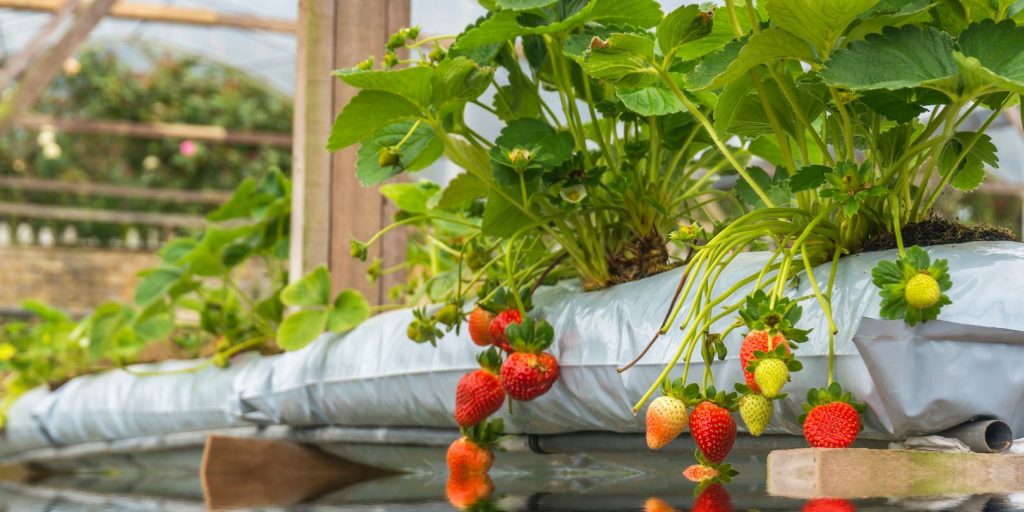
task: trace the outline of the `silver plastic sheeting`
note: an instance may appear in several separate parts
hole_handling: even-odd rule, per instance
[[[375,317],[344,336],[326,335],[306,349],[278,357],[260,379],[239,383],[238,391],[248,416],[291,425],[416,426],[452,427],[455,387],[461,375],[476,368],[476,349],[465,332],[447,335],[436,347],[409,342],[404,333],[412,312],[398,311]],[[632,416],[631,408],[678,350],[683,314],[640,364],[622,375],[615,369],[635,356],[658,328],[683,270],[678,269],[646,279],[587,294],[566,283],[537,292],[535,314],[547,318],[556,328],[556,344],[552,348],[562,367],[561,380],[549,393],[528,404],[515,403],[501,412],[509,431],[543,434],[585,430],[642,432],[642,416]],[[836,374],[847,390],[873,404],[864,435],[889,440],[938,430],[973,419],[978,408],[986,408],[1019,431],[1024,431],[1021,414],[1003,405],[1024,395],[1024,383],[1007,375],[1001,385],[982,395],[948,392],[940,408],[933,402],[916,401],[910,392],[917,383],[902,383],[903,417],[896,418],[875,398],[892,383],[878,383],[852,339],[863,317],[878,318],[879,295],[871,280],[871,270],[879,260],[895,258],[895,250],[850,256],[841,260],[834,291]],[[1010,242],[981,242],[928,248],[932,258],[948,258],[955,287],[949,292],[954,304],[945,307],[940,318],[955,323],[1024,331],[1024,295],[1014,283],[1024,283],[1024,245]],[[828,348],[827,322],[814,299],[804,302],[803,328],[813,328],[810,340],[797,351],[805,367],[787,387],[789,397],[779,402],[769,433],[802,434],[797,418],[807,389],[825,385]],[[959,346],[958,371],[945,373],[950,391],[989,367],[991,344],[976,343]],[[713,289],[718,294],[760,269],[769,257],[764,253],[739,254]],[[715,383],[721,390],[743,380],[737,354],[744,333],[737,329],[726,341],[731,351],[726,361],[714,364]],[[798,298],[812,294],[806,278],[787,294]],[[704,372],[697,353],[689,378],[696,382]],[[827,282],[828,264],[814,270],[819,283]],[[740,301],[751,289],[739,289],[723,306]],[[712,329],[724,330],[735,318],[723,318]],[[1009,349],[1017,362],[1024,354],[1018,345]]]
[[[227,370],[211,366],[195,372],[182,372],[199,365],[203,361],[167,361],[162,363],[131,366],[132,372],[147,372],[146,376],[119,370],[75,378],[37,403],[33,410],[43,429],[56,445],[63,445],[201,430],[242,425],[244,421],[232,414],[233,382],[245,362],[236,360]]]
[[[8,412],[6,425],[0,438],[0,457],[11,455],[22,451],[49,446],[50,442],[39,423],[33,415],[33,408],[50,393],[46,386],[41,386],[24,393]]]

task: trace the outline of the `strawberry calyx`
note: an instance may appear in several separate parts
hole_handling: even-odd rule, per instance
[[[542,353],[551,346],[554,340],[554,329],[550,323],[542,319],[537,321],[527,317],[520,323],[509,324],[505,329],[505,334],[515,352],[538,354]]]
[[[802,315],[802,308],[797,302],[785,297],[777,298],[773,306],[769,295],[759,288],[749,295],[739,313],[742,322],[752,331],[765,331],[770,339],[780,334],[788,341],[798,343],[806,341],[810,330],[799,329],[795,327]]]
[[[893,320],[903,319],[910,326],[937,318],[942,307],[952,303],[951,299],[944,293],[953,286],[948,270],[948,261],[944,259],[932,261],[925,250],[916,245],[906,249],[903,256],[894,261],[880,261],[872,270],[872,283],[879,288],[881,297],[880,314],[883,318]]]
[[[714,386],[708,386],[704,392],[701,392],[699,384],[691,383],[685,387],[683,401],[689,406],[695,406],[706,401],[725,409],[731,412],[735,412],[738,407],[738,397],[737,393],[716,390]]]
[[[765,396],[762,394],[754,391],[744,384],[737,383],[733,386],[738,396],[737,403],[744,397],[748,395],[756,395]],[[779,400],[788,397],[788,393],[781,393],[776,396],[770,398],[768,397],[764,397],[770,401]]]
[[[477,361],[482,370],[495,375],[499,375],[502,362],[502,355],[493,346],[481,352],[477,356]]]
[[[674,380],[671,380],[667,378],[662,381],[662,387],[661,391],[664,396],[681,400],[686,404],[686,387],[681,377]]]
[[[808,391],[807,400],[803,405],[804,414],[799,416],[800,424],[804,423],[808,413],[816,407],[837,402],[846,403],[853,407],[859,415],[866,412],[866,404],[853,400],[851,392],[844,392],[838,382],[833,382],[828,387],[820,388],[813,388]]]
[[[683,472],[684,477],[693,482],[700,484],[708,485],[729,483],[739,472],[731,465],[727,463],[716,463],[709,460],[698,448],[694,454],[697,464],[687,467]]]
[[[800,371],[803,367],[791,352],[787,351],[784,344],[780,344],[769,352],[759,351],[754,351],[754,357],[747,366],[746,370],[750,372],[755,372],[758,365],[763,361],[770,359],[780,360],[786,363],[787,368],[791,373]]]
[[[476,305],[481,308],[494,314],[497,314],[509,309],[517,309],[519,306],[513,291],[507,287],[502,286],[495,288],[485,288],[481,293],[481,298]],[[519,292],[519,301],[521,301],[526,311],[533,309],[531,288],[522,288]]]
[[[465,427],[461,429],[462,435],[472,443],[482,448],[489,448],[497,444],[497,443],[504,434],[504,424],[501,418],[493,420],[484,420],[477,424],[470,427]]]

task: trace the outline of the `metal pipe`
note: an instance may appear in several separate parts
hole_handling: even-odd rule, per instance
[[[968,422],[939,433],[940,436],[958,439],[975,452],[982,453],[998,453],[1007,451],[1012,446],[1014,437],[1011,429],[1008,424],[1000,420],[990,419],[984,419]]]

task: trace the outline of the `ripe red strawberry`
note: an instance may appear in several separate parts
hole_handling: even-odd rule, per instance
[[[494,317],[492,313],[477,306],[468,316],[468,328],[471,339],[476,345],[485,346],[492,344],[492,339],[489,330],[490,324]]]
[[[849,393],[844,394],[838,383],[832,383],[829,387],[810,391],[808,395],[808,403],[804,404],[804,408],[807,413],[802,418],[804,435],[810,446],[822,448],[844,448],[849,446],[853,443],[862,427],[860,413],[864,411],[864,405],[853,401]]]
[[[649,448],[653,450],[659,449],[670,443],[684,431],[688,423],[687,406],[684,400],[684,387],[681,377],[672,383],[667,378],[663,382],[663,395],[654,400],[648,408],[646,415],[646,440]]]
[[[455,404],[455,419],[460,427],[469,427],[479,423],[500,409],[505,399],[505,393],[498,375],[501,364],[501,358],[498,352],[493,347],[481,353],[477,358],[481,369],[468,373],[461,378],[457,386]]]
[[[512,352],[513,350],[505,331],[508,325],[519,324],[523,321],[521,312],[517,309],[507,309],[494,316],[489,325],[488,331],[493,344],[498,347],[507,352]]]
[[[493,464],[494,458],[492,447],[502,434],[503,426],[503,421],[499,419],[491,422],[484,421],[470,428],[462,428],[463,436],[452,443],[448,449],[446,459],[450,474],[457,478],[475,474],[486,474]]]
[[[851,503],[844,499],[825,498],[821,499],[813,499],[808,501],[804,506],[802,512],[856,512],[856,507]]]
[[[555,356],[543,351],[553,343],[554,331],[550,324],[542,320],[536,323],[531,319],[526,319],[521,323],[510,326],[507,333],[515,351],[506,359],[501,368],[501,378],[504,389],[511,398],[521,401],[530,401],[546,393],[559,378],[559,366]]]
[[[744,373],[746,384],[754,393],[760,393],[760,388],[756,382],[754,373],[748,369],[750,364],[755,358],[755,352],[767,352],[770,350],[769,346],[769,337],[767,331],[761,330],[756,330],[750,332],[743,341],[740,352],[740,363]],[[790,351],[786,338],[780,334],[777,334],[771,338],[771,350],[780,345],[786,346],[785,351],[788,355]]]
[[[723,485],[716,483],[705,488],[695,500],[692,512],[731,512],[734,510],[730,495]]]
[[[494,483],[486,473],[475,473],[464,475],[450,475],[446,485],[446,494],[449,501],[454,507],[460,510],[466,510],[489,498],[494,493]]]
[[[723,461],[731,450],[735,440],[737,430],[737,426],[728,409],[711,401],[704,401],[697,405],[690,415],[689,425],[692,437],[700,450],[711,462],[719,463]]]

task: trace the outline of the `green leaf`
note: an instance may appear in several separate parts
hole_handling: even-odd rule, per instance
[[[972,191],[978,188],[984,180],[986,172],[986,165],[994,168],[998,166],[997,149],[988,134],[976,134],[976,132],[957,132],[946,145],[940,155],[939,166],[945,175],[950,172],[955,173],[950,183],[955,189],[963,191]],[[961,153],[977,135],[977,139],[965,155],[961,159]],[[952,165],[959,160],[959,165],[953,170]]]
[[[480,175],[490,176],[491,170],[491,161],[487,152],[471,144],[461,137],[448,135],[444,139],[444,153],[447,158],[460,167],[468,170],[475,174]]]
[[[895,89],[924,86],[935,86],[955,75],[957,67],[952,54],[953,42],[950,36],[930,27],[907,26],[896,29],[885,29],[881,35],[870,35],[863,41],[857,42],[835,53],[821,73],[826,84],[856,90]]]
[[[698,90],[708,88],[719,75],[723,74],[738,57],[747,40],[746,38],[730,42],[721,49],[703,58],[686,76],[686,82],[691,90]]]
[[[651,65],[654,60],[654,41],[641,35],[622,33],[614,33],[604,43],[591,45],[590,51],[584,58],[581,65],[586,73],[597,79],[628,86],[638,86],[651,83],[658,79],[655,69]]]
[[[693,60],[718,51],[737,38],[732,17],[728,9],[719,7],[714,12],[713,22],[710,33],[706,36],[696,40],[687,42],[680,46],[676,52],[676,57],[685,60]],[[751,30],[751,20],[746,11],[746,2],[740,0],[735,3],[736,21],[741,28],[741,34],[746,36]]]
[[[320,266],[295,282],[288,285],[281,291],[281,301],[288,306],[326,306],[330,304],[331,278],[326,266]]]
[[[716,131],[721,134],[732,133],[729,129],[735,120],[741,107],[745,105],[744,98],[751,94],[752,88],[751,78],[747,75],[742,75],[727,85],[720,93],[714,111],[714,127]]]
[[[440,187],[436,184],[428,181],[424,181],[419,183],[399,183],[383,185],[380,188],[381,194],[391,200],[399,209],[407,212],[421,214],[429,211],[428,202],[440,191]]]
[[[1018,27],[1011,19],[997,23],[992,20],[986,20],[980,23],[973,23],[959,36],[958,45],[963,55],[957,55],[957,60],[961,67],[968,67],[972,75],[983,77],[987,83],[1019,94],[1024,92],[1024,27]]]
[[[667,15],[657,26],[656,33],[658,44],[662,54],[667,55],[680,46],[688,42],[700,39],[710,33],[713,25],[711,16],[705,16],[698,5],[686,5],[678,8]]]
[[[514,10],[526,10],[550,5],[557,2],[559,0],[496,0],[495,5],[504,8]]]
[[[135,303],[144,308],[156,300],[165,296],[169,289],[176,283],[183,273],[180,268],[170,267],[157,267],[138,273],[141,278],[135,290]]]
[[[194,249],[199,241],[192,237],[178,237],[167,242],[160,248],[158,253],[164,263],[172,264],[176,264],[180,261]]]
[[[370,305],[363,295],[357,291],[352,289],[347,289],[338,294],[330,311],[327,328],[332,332],[344,332],[350,330],[369,318],[371,311]]]
[[[48,322],[56,322],[71,321],[70,317],[64,312],[48,305],[38,300],[31,299],[21,302],[21,308],[37,316],[41,319]]]
[[[798,34],[817,48],[819,55],[828,55],[838,39],[852,22],[875,5],[880,0],[765,0],[764,7],[773,23],[793,34]]]
[[[288,316],[281,324],[277,332],[277,345],[285,351],[293,351],[305,347],[325,331],[328,321],[329,313],[325,308],[315,310],[305,310],[296,312]]]
[[[930,5],[926,2],[915,2],[910,3],[898,12],[890,12],[862,19],[851,27],[843,38],[843,44],[848,44],[852,42],[864,39],[867,35],[880,33],[887,27],[900,27],[908,24],[927,23],[931,17],[929,11]],[[882,1],[879,5],[886,2]]]
[[[370,70],[346,69],[334,71],[333,74],[346,83],[361,90],[372,90],[396,94],[423,108],[429,106],[431,95],[431,78],[433,74],[433,68],[429,67],[415,66],[406,68],[386,70]]]
[[[473,61],[465,57],[447,58],[438,64],[432,78],[432,97],[431,101],[434,107],[440,110],[452,108],[478,98],[490,85],[494,70],[486,70],[478,65]]]
[[[444,190],[438,203],[439,208],[450,211],[455,211],[463,209],[472,202],[486,197],[488,190],[485,184],[475,176],[465,171],[452,179]]]
[[[672,91],[659,83],[642,87],[629,87],[619,86],[615,88],[616,94],[625,107],[643,116],[659,116],[684,111],[685,107]]]
[[[134,333],[143,341],[150,342],[164,339],[172,333],[174,328],[174,323],[171,314],[166,312],[142,316],[134,323]]]
[[[833,169],[822,165],[811,165],[800,169],[790,177],[789,183],[790,189],[794,193],[806,190],[814,190],[825,182],[825,175]]]
[[[780,28],[769,28],[753,35],[741,47],[727,67],[712,77],[707,76],[708,71],[714,69],[722,69],[718,66],[700,68],[701,72],[695,75],[696,82],[691,81],[690,86],[698,89],[719,88],[746,74],[752,68],[779,59],[790,59],[808,62],[816,62],[816,57],[812,49],[800,38]]]
[[[494,237],[509,237],[532,222],[529,216],[517,206],[506,200],[495,191],[491,191],[488,197],[483,216],[482,232],[485,236]]]
[[[916,118],[925,111],[924,107],[910,100],[911,90],[890,91],[886,90],[865,91],[860,97],[859,100],[876,112],[891,120],[901,123],[906,123]]]
[[[368,140],[364,140],[357,152],[356,169],[356,176],[363,185],[370,186],[378,184],[405,171],[417,171],[435,162],[443,153],[443,144],[429,125],[421,123],[413,128],[415,121],[403,121],[385,127],[374,133]],[[394,165],[381,165],[380,154],[404,140],[398,151],[398,162]]]
[[[496,146],[509,150],[517,148],[527,149],[533,151],[533,161],[548,167],[554,167],[563,163],[571,157],[575,142],[570,134],[566,132],[558,132],[543,120],[532,118],[525,118],[511,121],[504,127],[495,141]]]
[[[774,203],[778,206],[788,203],[792,196],[783,170],[777,169],[774,177],[768,175],[766,171],[759,167],[748,167],[747,171],[750,176]],[[745,179],[741,178],[737,181],[734,191],[746,204],[756,208],[764,207],[764,203]]]
[[[367,90],[359,93],[346,105],[334,122],[328,142],[327,149],[334,151],[354,144],[371,135],[381,128],[396,121],[411,118],[422,117],[422,112],[417,106],[401,96],[381,91]]]

